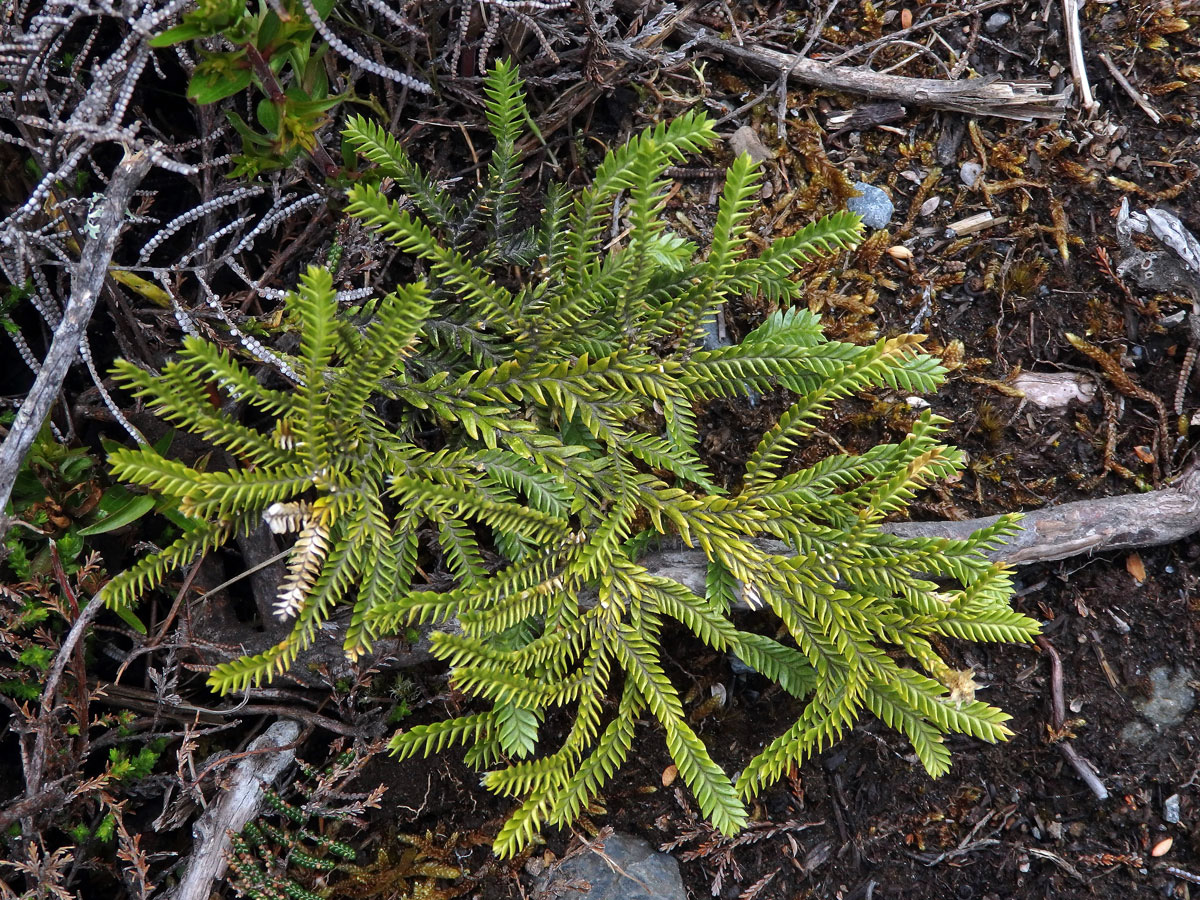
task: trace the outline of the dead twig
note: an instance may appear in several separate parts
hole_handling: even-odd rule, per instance
[[[1154,124],[1159,124],[1163,120],[1161,115],[1132,84],[1116,65],[1106,51],[1100,51],[1098,56],[1108,69],[1117,83]]]
[[[229,776],[229,784],[193,827],[195,849],[190,858],[187,871],[175,892],[171,896],[173,900],[207,900],[215,882],[224,872],[232,834],[240,832],[245,825],[260,813],[263,791],[293,762],[300,729],[298,722],[281,720],[274,723],[249,746],[247,754]]]
[[[74,658],[74,652],[89,627],[104,605],[94,596],[82,609],[62,643],[47,675],[40,702],[36,736],[28,770],[26,774],[26,798],[31,800],[43,792],[42,778],[44,774],[50,737],[54,706],[59,683],[67,666]]]
[[[9,523],[2,511],[6,506],[21,464],[32,445],[61,388],[69,367],[80,351],[80,342],[93,311],[119,236],[125,215],[135,191],[153,164],[154,156],[144,149],[126,155],[114,172],[105,195],[94,237],[88,237],[73,274],[71,292],[66,308],[40,370],[0,450],[0,540],[6,534]]]
[[[791,80],[828,89],[975,115],[990,115],[1026,121],[1039,118],[1060,119],[1065,112],[1065,94],[1048,92],[1049,82],[1012,82],[989,78],[948,81],[881,74],[859,67],[841,67],[751,44],[739,46],[724,40],[707,30],[679,22],[674,29],[676,34],[698,47],[714,51],[731,61],[775,80],[785,73]],[[633,0],[618,0],[618,6],[629,11],[636,5]]]
[[[1080,105],[1089,117],[1097,113],[1100,105],[1092,93],[1086,70],[1083,53],[1081,29],[1079,19],[1080,0],[1062,0],[1062,11],[1065,36],[1068,47],[1069,61],[1074,85],[1079,94]]]
[[[785,71],[791,80],[809,85],[881,99],[908,102],[916,105],[977,115],[989,115],[1025,121],[1041,118],[1060,119],[1064,113],[1065,95],[1045,92],[1050,86],[1048,82],[1012,82],[989,78],[948,81],[883,74],[858,67],[839,67],[754,45],[736,46],[709,32],[682,25],[676,29],[680,35],[760,74],[778,78]]]
[[[14,803],[6,809],[0,812],[0,830],[7,831],[10,826],[16,822],[50,807],[59,807],[65,802],[67,795],[61,786],[53,786],[41,791],[35,795]]]
[[[1044,636],[1038,636],[1035,641],[1046,653],[1050,660],[1051,674],[1050,682],[1051,690],[1052,730],[1055,735],[1063,735],[1065,727],[1065,703],[1063,689],[1063,675],[1061,659],[1054,648]],[[1080,756],[1068,739],[1060,739],[1055,742],[1063,756],[1093,793],[1099,801],[1104,801],[1109,797],[1108,791],[1089,763]]]
[[[163,702],[154,692],[106,682],[92,681],[92,686],[99,692],[95,701],[116,707],[143,712],[164,718],[191,723],[220,724],[236,715],[245,717],[265,715],[302,721],[310,726],[348,737],[361,735],[361,728],[300,707],[250,703],[249,694],[237,704],[227,709],[215,709],[196,705],[183,701],[173,704]]]

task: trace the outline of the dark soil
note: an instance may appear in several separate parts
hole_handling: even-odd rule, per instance
[[[975,668],[988,700],[1012,714],[1013,739],[996,747],[953,738],[954,770],[937,781],[926,776],[903,738],[870,720],[759,799],[751,829],[734,841],[721,838],[703,824],[690,797],[676,786],[662,787],[670,759],[650,723],[642,729],[640,751],[603,796],[603,810],[579,827],[609,825],[676,849],[691,895],[735,897],[770,875],[759,897],[998,898],[1188,896],[1186,878],[1200,866],[1200,830],[1196,826],[1200,733],[1194,714],[1175,725],[1154,727],[1137,710],[1151,692],[1150,671],[1162,667],[1187,679],[1195,669],[1196,606],[1189,567],[1200,546],[1188,544],[1143,552],[1147,580],[1137,586],[1121,559],[1097,559],[1023,569],[1018,608],[1047,621],[1045,633],[1062,658],[1073,745],[1097,770],[1111,797],[1099,802],[1065,762],[1050,736],[1049,663],[1036,648],[956,646],[951,657]],[[790,698],[756,679],[736,679],[723,658],[698,656],[680,642],[672,675],[685,691],[694,686],[692,711],[718,682],[727,688],[728,705],[701,718],[698,729],[716,759],[744,760],[799,713]],[[390,784],[384,818],[393,822],[398,810],[406,830],[436,829],[444,834],[476,828],[492,834],[506,810],[476,788],[477,776],[449,758],[371,768]],[[489,862],[486,846],[474,855],[484,879],[477,897],[522,897],[505,868]],[[1177,825],[1164,821],[1164,801],[1176,794],[1181,806]],[[545,857],[565,852],[567,836],[550,834]],[[1137,722],[1144,726],[1139,740],[1124,739],[1121,733]],[[1172,844],[1159,859],[1150,854],[1168,838]]]
[[[597,48],[561,63],[578,77],[565,85],[530,82],[530,99],[553,155],[537,149],[529,158],[530,193],[550,179],[582,184],[605,148],[697,104],[719,119],[765,90],[764,99],[720,124],[723,135],[748,123],[772,152],[757,230],[765,240],[792,232],[845,201],[848,182],[863,180],[886,189],[897,207],[890,231],[875,233],[860,249],[808,270],[806,300],[839,339],[867,341],[916,329],[952,366],[947,385],[930,402],[949,421],[946,440],[968,451],[969,465],[959,480],[922,494],[911,513],[920,519],[965,518],[1139,490],[1163,483],[1191,460],[1195,440],[1186,423],[1200,405],[1200,384],[1192,385],[1181,424],[1171,416],[1164,436],[1154,406],[1109,379],[1065,338],[1072,333],[1113,355],[1136,383],[1171,405],[1188,341],[1187,326],[1162,324],[1187,298],[1144,291],[1110,277],[1101,255],[1119,261],[1112,214],[1125,195],[1135,207],[1165,206],[1200,235],[1200,8],[1193,2],[1089,3],[1083,14],[1084,44],[1101,107],[1098,116],[1028,123],[934,111],[910,103],[883,127],[838,131],[830,118],[873,101],[794,85],[787,94],[787,135],[780,137],[771,85],[713,55],[665,65],[623,65]],[[987,686],[983,698],[1011,713],[1012,740],[998,746],[952,738],[955,768],[936,782],[926,775],[903,738],[870,719],[759,799],[751,828],[739,839],[721,839],[704,825],[689,794],[663,781],[670,760],[653,723],[644,723],[634,757],[577,828],[581,836],[607,825],[674,848],[692,897],[843,900],[1188,897],[1200,884],[1200,723],[1193,711],[1174,724],[1153,727],[1139,711],[1158,668],[1187,681],[1196,670],[1200,539],[1132,554],[1075,559],[1021,569],[1016,607],[1046,623],[1044,635],[1061,657],[1069,734],[1051,733],[1049,659],[1037,646],[947,646],[947,659]],[[374,759],[358,785],[387,784],[388,793],[357,845],[368,859],[396,833],[430,834],[451,862],[474,874],[458,887],[486,900],[532,897],[532,873],[569,849],[571,834],[549,833],[540,851],[507,864],[493,860],[488,845],[511,808],[479,788],[478,775],[450,752],[427,760]],[[793,700],[759,679],[735,677],[726,659],[677,636],[671,674],[714,758],[733,772],[798,714]],[[974,73],[1071,82],[1057,3],[1019,1],[968,16],[916,35],[943,59],[961,53]],[[904,396],[882,391],[842,402],[795,464],[901,437],[915,414]],[[769,395],[753,406],[718,403],[701,413],[706,459],[725,482],[736,485],[743,460],[786,401]],[[824,58],[896,31],[909,10],[918,24],[957,7],[884,1],[836,5],[811,55]],[[475,171],[457,130],[427,124],[483,124],[480,109],[448,99],[446,109],[400,129],[413,157],[445,178]],[[1094,402],[1051,414],[1031,407],[1008,384],[1020,369],[1091,372],[1100,386]],[[730,10],[744,40],[799,51],[818,9],[796,12],[743,0]],[[680,180],[668,214],[703,235],[715,213],[715,181],[701,171]],[[447,693],[443,674],[431,669],[414,678],[422,700],[408,725],[443,716],[461,699]],[[1110,79],[1098,53],[1106,51],[1165,118],[1154,125]],[[1110,796],[1099,801],[1066,762],[1056,741],[1065,738],[1093,765]],[[766,307],[739,301],[726,310],[725,328],[734,340],[762,320]],[[599,95],[555,123],[549,114],[589,78]],[[997,222],[964,238],[946,237],[947,225],[988,209]],[[722,3],[695,11],[691,22],[730,32]],[[945,69],[920,56],[897,71],[910,76],[945,77]],[[876,70],[901,63],[914,47],[897,44],[873,58]],[[966,161],[984,163],[983,188],[964,185],[958,169]],[[696,166],[722,168],[732,156],[723,148]],[[725,707],[704,703],[718,684],[726,691]],[[1167,823],[1166,800],[1178,795],[1178,822]],[[118,354],[92,335],[98,357]],[[994,29],[984,25],[999,11],[1010,18]],[[895,245],[912,251],[909,261],[886,252]],[[295,261],[278,273],[281,283],[294,276]],[[920,212],[934,195],[943,199],[937,210]]]
[[[1198,60],[1195,35],[1176,33],[1154,52],[1143,44],[1168,14],[1162,5],[1093,6],[1084,16],[1085,44],[1119,58],[1166,118],[1154,127],[1095,62],[1089,63],[1102,105],[1098,118],[1047,124],[964,117],[911,107],[886,130],[820,132],[827,116],[866,104],[864,99],[795,87],[788,93],[788,140],[779,143],[774,95],[724,127],[750,123],[772,151],[760,234],[785,235],[833,206],[842,190],[833,172],[886,187],[898,208],[891,228],[833,267],[810,272],[808,300],[839,337],[860,340],[917,329],[930,335],[928,346],[962,360],[932,405],[950,420],[947,439],[969,452],[970,464],[960,481],[922,496],[913,516],[957,519],[1131,491],[1160,483],[1187,463],[1194,443],[1170,424],[1171,470],[1155,473],[1156,410],[1103,378],[1095,403],[1047,413],[1026,404],[1005,386],[1019,370],[1098,370],[1064,338],[1071,332],[1117,356],[1132,378],[1171,405],[1188,336],[1160,323],[1187,298],[1122,289],[1099,257],[1120,260],[1111,222],[1123,195],[1136,207],[1163,204],[1200,232],[1195,176],[1200,149],[1196,83],[1165,90],[1181,68]],[[718,837],[701,822],[691,797],[662,781],[671,760],[648,722],[637,754],[581,829],[609,825],[676,849],[691,896],[786,898],[906,898],[1185,897],[1200,880],[1200,728],[1193,713],[1174,725],[1152,726],[1139,712],[1157,668],[1188,682],[1195,668],[1197,542],[1108,557],[1084,558],[1021,569],[1017,608],[1046,622],[1045,636],[1062,658],[1069,735],[1050,730],[1050,662],[1039,648],[954,645],[947,658],[975,669],[987,700],[1012,714],[1013,739],[998,747],[952,738],[955,767],[939,781],[928,778],[901,737],[870,720],[759,799],[750,831],[733,841]],[[731,770],[792,721],[798,710],[782,692],[734,676],[723,657],[699,654],[681,637],[672,674],[697,709],[719,683],[729,696],[725,708],[701,714],[699,729],[712,754]],[[699,93],[716,113],[741,106],[763,83],[717,60],[708,61],[703,87],[681,71],[633,76],[642,102],[614,112],[619,86],[603,110],[579,110],[579,121],[603,124],[605,144],[687,107]],[[1029,78],[1066,63],[1055,3],[1008,8],[1016,19],[992,33],[967,18],[938,32],[956,49],[971,41],[971,69]],[[442,760],[404,763],[392,772],[393,801],[422,810],[415,825],[443,830],[498,827],[505,808],[474,789],[475,775]],[[805,465],[841,446],[854,451],[901,435],[913,415],[902,397],[882,393],[842,403],[826,423],[829,445],[811,447]],[[769,396],[753,407],[716,404],[702,417],[708,463],[733,484],[746,453],[783,405]],[[903,4],[836,9],[826,35],[845,47],[895,28]],[[703,230],[713,211],[709,182],[684,181],[673,207]],[[540,858],[506,876],[495,870],[480,887],[480,897],[525,897]],[[1093,765],[1110,796],[1099,801],[1065,761],[1055,740],[1064,737]],[[788,47],[793,41],[755,6],[733,9],[743,32]],[[1002,222],[963,241],[946,237],[947,224],[989,207]],[[958,166],[983,154],[990,195],[963,185]],[[733,306],[725,324],[734,339],[761,319],[764,310]],[[568,849],[568,836],[551,834],[545,859]],[[915,253],[907,265],[883,252],[897,243]],[[917,207],[934,194],[944,198],[940,209],[922,216]],[[1175,794],[1179,821],[1167,823],[1163,804]],[[905,74],[937,74],[910,64]],[[1184,419],[1200,401],[1189,394]]]

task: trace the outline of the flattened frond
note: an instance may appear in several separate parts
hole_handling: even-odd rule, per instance
[[[438,228],[445,229],[451,227],[454,217],[454,207],[449,194],[429,178],[411,161],[399,142],[379,125],[359,115],[349,118],[343,134],[353,149],[378,166],[381,173],[395,179],[402,192],[414,199],[422,213]]]
[[[280,612],[297,620],[291,635],[271,649],[217,668],[211,682],[222,690],[255,686],[291,665],[340,602],[352,606],[344,650],[356,659],[381,635],[458,624],[429,638],[466,700],[493,708],[397,734],[390,746],[401,756],[464,744],[467,764],[492,767],[483,784],[521,803],[495,840],[501,856],[519,852],[548,824],[569,824],[603,788],[632,750],[638,716],[652,712],[682,777],[715,827],[730,835],[747,822],[746,799],[842,735],[865,710],[902,731],[935,775],[949,764],[943,736],[955,731],[994,741],[1007,736],[1004,714],[972,699],[973,685],[939,658],[936,636],[1027,641],[1037,624],[1009,609],[1011,574],[984,558],[1014,527],[1006,518],[961,541],[904,538],[882,532],[880,518],[905,509],[918,489],[957,470],[961,455],[939,443],[939,419],[923,414],[905,440],[788,472],[789,462],[831,401],[877,385],[910,392],[935,389],[945,371],[907,335],[865,347],[825,340],[818,317],[802,309],[776,311],[738,345],[702,349],[700,330],[734,294],[775,301],[796,297],[799,265],[858,241],[858,217],[838,212],[752,255],[745,251],[755,199],[756,168],[742,156],[729,169],[710,245],[703,249],[673,232],[665,208],[669,165],[713,144],[714,126],[699,112],[658,124],[608,152],[589,189],[554,189],[541,225],[516,228],[520,135],[531,123],[516,67],[500,62],[484,81],[487,113],[494,146],[485,183],[459,203],[410,162],[399,142],[363,118],[350,120],[346,142],[377,166],[349,190],[350,209],[367,227],[425,264],[428,283],[404,286],[351,312],[341,311],[330,272],[309,268],[287,301],[300,344],[287,375],[296,385],[277,391],[211,343],[191,339],[160,377],[124,366],[118,376],[157,412],[228,450],[242,466],[208,473],[142,450],[113,453],[113,470],[173,501],[187,515],[213,517],[109,583],[105,601],[120,606],[261,519],[297,538],[280,592]],[[691,727],[660,657],[666,620],[675,618],[704,644],[744,663],[803,702],[801,715],[745,767],[735,788]],[[743,484],[725,494],[702,462],[702,403],[778,388],[797,397],[764,436],[747,465]],[[704,596],[650,572],[637,560],[646,548],[675,533],[710,560]],[[742,630],[728,615],[738,600],[762,610],[752,623],[772,629],[772,637]],[[545,754],[541,722],[569,723],[559,749]],[[386,179],[395,180],[415,212],[385,197]],[[239,422],[224,421],[227,400],[252,407]],[[614,680],[624,685],[619,706],[609,703]]]

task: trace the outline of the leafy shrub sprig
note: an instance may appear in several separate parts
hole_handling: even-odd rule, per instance
[[[945,372],[908,334],[863,347],[825,340],[817,317],[801,309],[775,313],[738,345],[698,350],[700,334],[726,299],[747,293],[785,302],[799,293],[792,276],[804,259],[857,241],[858,217],[835,213],[749,258],[745,231],[757,186],[756,166],[744,155],[730,166],[707,254],[666,228],[664,169],[714,142],[712,123],[696,113],[657,125],[606,155],[591,186],[575,196],[552,190],[540,223],[524,232],[514,227],[519,167],[515,148],[527,115],[517,72],[502,63],[487,78],[488,117],[496,145],[484,187],[457,204],[415,166],[390,134],[360,118],[346,128],[347,141],[404,191],[419,214],[404,209],[368,180],[351,189],[349,211],[427,266],[430,281],[401,286],[353,319],[339,313],[329,272],[313,267],[287,302],[301,333],[295,386],[265,387],[240,363],[208,342],[191,339],[159,376],[122,363],[117,376],[166,416],[240,458],[241,469],[201,472],[146,449],[120,450],[110,458],[118,475],[175,499],[196,524],[180,540],[112,580],[107,602],[126,605],[179,566],[265,520],[276,530],[298,533],[277,611],[295,622],[291,635],[267,652],[219,666],[209,680],[219,690],[244,689],[287,669],[340,602],[353,604],[344,650],[352,657],[409,624],[458,622],[462,630],[434,633],[433,652],[450,664],[455,686],[482,701],[478,712],[400,732],[391,747],[402,756],[464,744],[490,790],[521,801],[495,841],[502,855],[519,851],[544,825],[570,823],[631,753],[637,719],[648,712],[659,722],[680,774],[715,827],[732,834],[747,822],[746,801],[870,712],[909,737],[923,765],[936,776],[950,765],[943,734],[956,731],[994,742],[1007,736],[1004,713],[973,698],[969,679],[947,668],[933,642],[944,635],[980,641],[1027,641],[1037,626],[1009,608],[1010,575],[981,554],[1012,532],[1008,517],[964,540],[901,538],[881,531],[883,517],[903,509],[921,487],[962,467],[961,454],[938,443],[940,418],[925,412],[905,440],[789,472],[789,459],[834,399],[880,384],[910,393],[934,390]],[[734,784],[691,727],[660,657],[660,636],[670,618],[719,651],[733,653],[805,703],[800,717],[743,767]],[[709,400],[781,387],[796,399],[756,447],[736,494],[720,491],[697,454],[696,408]],[[704,597],[640,565],[631,538],[645,526],[703,550],[711,567]],[[791,638],[782,641],[740,629],[730,616],[741,584],[741,597],[771,610]],[[275,423],[261,430],[221,417],[207,399],[213,382]],[[418,559],[433,554],[455,580],[449,591],[420,583]],[[546,752],[542,725],[549,710],[569,709],[569,725],[558,747]],[[614,203],[628,228],[622,241],[608,245]],[[429,423],[438,423],[439,443],[428,443]]]

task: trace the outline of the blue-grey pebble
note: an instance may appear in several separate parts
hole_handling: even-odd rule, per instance
[[[587,851],[567,859],[547,872],[536,886],[540,896],[578,898],[582,900],[685,900],[688,895],[683,886],[677,861],[670,855],[656,851],[647,841],[630,835],[614,833],[604,843],[604,855]],[[585,882],[588,888],[580,890]]]
[[[891,221],[895,209],[894,205],[885,192],[879,188],[862,182],[856,182],[853,186],[861,196],[852,197],[847,200],[847,209],[860,215],[864,226],[878,229],[886,227]]]
[[[989,17],[984,23],[984,28],[989,34],[994,33],[1000,30],[1011,21],[1011,16],[1004,12],[996,12]]]

